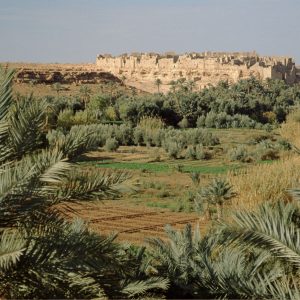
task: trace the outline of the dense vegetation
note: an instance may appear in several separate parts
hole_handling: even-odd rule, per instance
[[[60,98],[37,101],[33,99],[13,99],[11,87],[13,72],[1,72],[0,102],[0,297],[9,298],[101,298],[153,297],[188,298],[238,298],[299,299],[300,235],[300,206],[290,198],[290,204],[276,199],[262,204],[253,211],[240,211],[235,213],[230,221],[223,219],[223,208],[236,194],[235,187],[225,179],[216,178],[197,195],[196,204],[199,210],[210,212],[211,207],[216,208],[218,222],[202,237],[188,226],[182,231],[165,228],[169,238],[166,242],[157,238],[147,240],[148,249],[119,244],[114,241],[115,236],[105,237],[92,232],[81,220],[68,220],[63,213],[79,200],[87,201],[114,196],[121,192],[128,177],[125,173],[107,173],[96,170],[83,170],[74,163],[80,155],[101,145],[110,151],[115,151],[120,144],[142,144],[163,146],[171,157],[177,158],[183,147],[191,158],[205,159],[205,147],[218,144],[219,140],[206,129],[198,128],[178,130],[166,126],[171,125],[185,127],[219,127],[244,126],[241,120],[247,120],[245,127],[254,127],[269,124],[273,126],[285,120],[286,115],[292,106],[297,104],[300,96],[298,87],[289,87],[278,81],[269,81],[263,84],[251,79],[229,87],[222,82],[216,87],[193,93],[192,86],[180,81],[169,94],[128,98],[114,95],[91,97],[87,90],[83,91],[84,101],[72,104]],[[107,120],[112,121],[120,120],[127,123],[119,126],[100,124]],[[247,157],[240,148],[230,155],[234,157]],[[195,173],[192,177],[196,184],[199,179]],[[293,197],[298,198],[299,191],[293,191]],[[213,114],[222,121],[217,122]]]
[[[56,107],[65,111],[59,116],[59,124],[66,126],[100,121],[129,122],[134,126],[144,117],[148,116],[161,118],[165,124],[184,128],[193,127],[204,127],[227,128],[235,127],[260,128],[275,126],[284,121],[292,106],[299,104],[300,96],[300,88],[296,86],[290,86],[279,80],[268,80],[262,83],[254,78],[246,79],[230,86],[226,82],[221,82],[215,87],[206,88],[200,91],[193,91],[193,85],[189,82],[181,81],[173,82],[171,91],[165,95],[159,93],[152,95],[142,94],[129,96],[116,92],[101,94],[92,96],[88,90],[75,100],[65,98],[47,99],[56,102]],[[74,112],[85,107],[85,112],[81,111],[74,115]]]

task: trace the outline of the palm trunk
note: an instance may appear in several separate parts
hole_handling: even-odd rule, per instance
[[[221,220],[222,216],[222,212],[223,208],[222,205],[218,204],[217,203],[216,209],[217,207],[217,219],[218,221]]]

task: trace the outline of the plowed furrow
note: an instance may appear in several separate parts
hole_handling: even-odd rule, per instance
[[[187,219],[180,221],[175,221],[166,223],[162,223],[150,226],[145,226],[137,228],[132,229],[128,229],[121,231],[121,233],[126,232],[126,233],[130,233],[137,232],[143,230],[147,230],[159,227],[163,227],[167,224],[171,225],[178,224],[184,224],[195,221],[199,218],[190,218],[192,219]]]
[[[126,219],[130,219],[142,217],[156,215],[160,214],[160,212],[143,212],[145,213],[140,213],[130,214],[126,215],[126,214],[112,216],[106,217],[97,218],[90,221],[91,223],[95,223],[103,221],[113,220]]]

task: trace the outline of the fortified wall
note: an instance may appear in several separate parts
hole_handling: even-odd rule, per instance
[[[278,57],[260,56],[255,52],[235,52],[231,53],[223,52],[204,52],[202,53],[190,53],[182,55],[177,55],[174,53],[167,53],[163,55],[155,53],[134,53],[130,55],[124,54],[120,56],[114,57],[110,55],[98,55],[96,61],[97,68],[105,72],[109,72],[118,77],[123,79],[127,83],[148,91],[155,89],[155,79],[161,79],[163,91],[167,91],[170,87],[170,81],[182,78],[194,81],[197,88],[200,89],[210,85],[215,85],[221,80],[233,83],[239,80],[253,76],[260,80],[264,80],[268,78],[285,80],[289,84],[293,84],[300,81],[300,71],[296,69],[295,63],[291,57]]]

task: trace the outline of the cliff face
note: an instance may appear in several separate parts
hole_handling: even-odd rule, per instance
[[[296,83],[300,83],[300,66],[296,66]]]
[[[161,55],[153,53],[143,54],[124,55],[116,57],[109,55],[100,55],[97,57],[96,64],[28,64],[16,63],[2,64],[3,66],[16,69],[16,74],[15,81],[18,83],[28,83],[33,82],[37,83],[50,84],[58,82],[62,84],[94,84],[108,82],[125,82],[125,84],[149,92],[153,92],[157,91],[157,87],[155,83],[156,79],[160,79],[162,83],[159,90],[165,92],[170,89],[170,82],[183,78],[194,81],[196,89],[201,89],[207,86],[216,84],[221,80],[227,81],[233,83],[241,79],[253,76],[262,80],[269,78],[283,79],[289,84],[300,82],[300,69],[296,67],[292,58],[286,57],[265,57],[258,56],[255,52],[239,53],[222,53],[206,52],[204,53],[194,53],[179,55],[172,53]]]
[[[55,64],[10,64],[5,66],[16,69],[16,73],[15,80],[16,83],[28,83],[32,82],[40,84],[51,84],[55,83],[68,84],[94,84],[106,82],[122,82],[117,77],[110,73],[99,70],[95,65]]]
[[[102,71],[109,72],[120,78],[122,77],[126,78],[126,83],[147,88],[147,86],[155,88],[155,80],[159,78],[162,82],[162,86],[165,91],[170,88],[170,81],[182,78],[194,81],[198,89],[211,85],[217,84],[220,80],[224,80],[233,83],[241,79],[253,76],[259,79],[263,80],[267,78],[281,79],[285,80],[289,85],[295,83],[300,79],[296,75],[297,71],[293,59],[288,57],[265,57],[258,56],[255,52],[237,53],[206,52],[204,53],[193,53],[181,55],[171,54],[160,55],[154,53],[126,55],[115,57],[108,55],[98,55],[96,62],[97,67]]]

